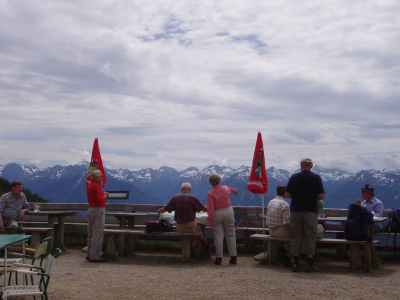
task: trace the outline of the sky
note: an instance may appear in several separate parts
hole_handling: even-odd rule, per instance
[[[181,171],[192,166],[201,169],[213,164],[235,168],[251,165],[258,131],[262,133],[265,151],[266,166],[290,170],[298,169],[301,156],[310,156],[318,166],[356,172],[363,169],[400,169],[400,98],[400,1],[377,1],[359,0],[273,1],[199,0],[183,1],[88,1],[0,0],[0,166],[12,162],[35,165],[41,168],[57,165],[67,165],[90,159],[94,138],[98,138],[104,167],[135,170],[168,166]]]

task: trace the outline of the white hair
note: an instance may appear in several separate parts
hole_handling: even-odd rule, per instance
[[[181,187],[181,190],[186,189],[186,188],[191,189],[191,184],[188,182],[184,182]]]
[[[91,179],[96,179],[94,178],[98,177],[102,176],[102,172],[99,170],[93,170],[90,175]]]

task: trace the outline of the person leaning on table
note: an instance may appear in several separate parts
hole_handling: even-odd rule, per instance
[[[102,192],[102,180],[103,176],[100,170],[93,170],[90,175],[91,179],[91,183],[87,187],[87,194],[89,206],[88,213],[88,224],[87,253],[86,260],[89,260],[91,262],[104,262],[107,260],[105,258],[101,258],[101,253],[103,242],[105,222],[105,214],[106,200],[110,195],[106,192]]]
[[[361,194],[364,200],[361,204],[361,202],[359,198],[356,199],[356,204],[367,209],[370,212],[374,211],[374,216],[379,217],[383,217],[384,206],[382,202],[374,196],[374,189],[371,185],[367,184],[362,188],[361,189]],[[374,233],[377,233],[381,231],[383,225],[380,223],[375,223],[374,226]]]
[[[11,192],[6,193],[1,196],[0,201],[0,227],[18,227],[18,220],[23,220],[24,214],[30,211],[25,194],[22,191],[22,183],[19,181],[12,181],[11,184]],[[3,234],[5,233],[5,229],[1,229],[0,233]]]
[[[176,228],[178,232],[189,233],[202,233],[199,223],[195,220],[196,218],[196,212],[201,212],[199,211],[207,212],[207,208],[193,195],[191,193],[192,188],[190,183],[184,182],[181,186],[181,193],[172,197],[172,198],[167,205],[159,209],[158,212],[162,213],[175,211],[174,219],[177,223],[176,224]],[[198,236],[190,236],[190,246],[191,256],[193,256],[198,241],[201,242],[207,255],[209,255],[209,251],[214,249],[207,242],[203,234]]]
[[[238,191],[236,189],[226,186],[220,186],[221,178],[218,174],[213,174],[209,176],[208,181],[212,186],[212,190],[209,191],[207,195],[207,209],[209,226],[214,232],[214,243],[216,247],[216,257],[215,264],[221,265],[223,254],[223,240],[225,235],[228,248],[228,251],[231,257],[229,264],[237,264],[237,257],[236,240],[234,220],[234,212],[231,206],[229,195],[232,194],[238,195]]]

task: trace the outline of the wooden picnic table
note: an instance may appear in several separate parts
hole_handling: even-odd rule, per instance
[[[106,215],[110,216],[114,216],[119,220],[120,224],[120,229],[133,229],[135,224],[135,221],[136,217],[157,217],[160,215],[157,213],[143,213],[123,212],[117,212],[115,213],[106,213]]]
[[[106,215],[110,216],[114,216],[118,219],[120,223],[119,225],[119,229],[134,229],[136,217],[157,217],[160,215],[157,213],[146,213],[126,212],[118,212],[114,213],[106,213]],[[137,239],[138,241],[138,236],[136,235],[128,235],[127,238],[127,245],[132,249],[136,248]],[[121,247],[124,247],[125,239],[125,234],[120,232],[119,237],[119,243],[121,243]]]
[[[62,244],[64,244],[64,224],[65,218],[69,215],[75,214],[78,212],[74,211],[30,211],[29,214],[31,215],[46,216],[47,214],[48,222],[47,227],[52,228],[53,228],[54,236],[49,242],[49,248],[52,249],[53,247],[53,240],[57,240],[58,241]],[[55,222],[56,218],[58,222],[56,226]]]
[[[31,238],[32,236],[33,235],[15,234],[0,234],[0,249],[4,249],[4,286],[7,286],[7,251],[8,247],[17,243],[25,241]]]

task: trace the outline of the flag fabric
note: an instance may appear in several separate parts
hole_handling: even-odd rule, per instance
[[[91,159],[87,176],[86,182],[86,186],[90,184],[91,180],[90,175],[93,170],[99,170],[102,172],[103,176],[103,185],[102,183],[103,188],[107,180],[106,179],[106,174],[105,174],[103,165],[102,161],[99,147],[98,140],[96,137],[94,142]]]
[[[252,167],[247,187],[249,191],[255,194],[263,194],[267,193],[268,187],[268,180],[266,171],[265,166],[265,162],[263,142],[261,132],[258,132],[257,140],[255,149],[254,154]]]

